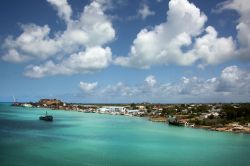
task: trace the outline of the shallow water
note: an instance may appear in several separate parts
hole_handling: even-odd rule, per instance
[[[39,116],[45,113],[46,109],[23,108],[13,107],[5,103],[0,103],[0,166],[45,166],[66,166],[70,165],[97,166],[160,166],[164,165],[168,166],[178,166],[182,165],[189,166],[194,166],[198,165],[207,166],[218,166],[225,165],[229,166],[244,165],[249,165],[250,161],[250,135],[244,134],[225,133],[188,128],[168,126],[167,124],[151,122],[142,118],[99,114],[46,110],[54,116],[54,122],[46,122],[38,120]]]

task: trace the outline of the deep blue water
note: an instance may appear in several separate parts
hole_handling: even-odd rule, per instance
[[[225,133],[180,127],[173,127],[163,123],[154,123],[142,118],[110,115],[51,110],[47,111],[54,116],[54,122],[49,122],[39,121],[38,117],[44,114],[46,110],[42,109],[12,107],[7,103],[0,103],[0,166],[65,166],[71,165],[76,166],[80,165],[87,166],[161,166],[179,166],[183,165],[188,166],[223,166],[221,165],[233,166],[250,165],[250,135],[244,134]]]

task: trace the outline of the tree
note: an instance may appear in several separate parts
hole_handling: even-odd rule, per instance
[[[136,109],[136,104],[135,103],[131,103],[130,107],[133,109]]]
[[[208,116],[208,119],[214,119],[214,115],[212,114]]]

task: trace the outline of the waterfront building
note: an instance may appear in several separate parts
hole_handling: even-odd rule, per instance
[[[126,110],[127,114],[132,115],[138,115],[139,111],[140,110],[135,109],[137,110]]]
[[[118,113],[116,114],[120,113],[118,114],[124,114],[126,112],[127,108],[126,107],[118,106],[104,106],[100,108],[99,107],[99,112],[102,113]]]
[[[21,105],[24,107],[32,107],[32,105],[28,103],[25,103]]]

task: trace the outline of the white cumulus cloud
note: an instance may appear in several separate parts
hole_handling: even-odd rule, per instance
[[[67,22],[69,22],[71,20],[72,10],[70,6],[67,1],[68,0],[46,0],[50,3],[55,7],[58,13],[58,16],[65,20]]]
[[[133,102],[142,102],[146,101],[151,102],[179,102],[183,100],[187,102],[218,102],[233,101],[231,102],[248,101],[250,98],[250,77],[249,70],[245,69],[242,69],[237,66],[229,66],[224,68],[219,75],[206,79],[199,77],[195,76],[189,77],[183,77],[175,82],[159,83],[155,86],[156,82],[156,78],[151,75],[145,78],[144,82],[135,85],[127,85],[123,82],[119,82],[113,85],[112,84],[102,87],[100,92],[96,92],[95,96],[99,96],[105,100],[115,102],[115,101],[124,102],[128,101]],[[149,82],[145,86],[145,82]]]
[[[10,49],[2,58],[3,60],[8,61],[12,61],[14,63],[21,63],[25,62],[29,60],[29,57],[28,56],[20,55],[21,54],[14,49]]]
[[[132,97],[136,96],[137,93],[138,95],[139,89],[138,91],[137,87],[129,86],[125,84],[122,82],[118,82],[117,84],[113,85],[107,85],[106,87],[102,88],[101,92],[100,90],[101,95],[102,95],[107,98],[112,97]]]
[[[249,61],[250,57],[250,53],[249,55],[250,49],[250,8],[249,1],[247,0],[228,0],[218,5],[219,8],[218,9],[219,11],[228,10],[234,10],[239,13],[240,17],[238,21],[238,23],[236,27],[237,33],[237,40],[239,44],[239,48],[238,48],[236,53],[239,58],[248,59]]]
[[[67,58],[66,58],[59,63],[56,64],[52,61],[47,61],[45,64],[41,65],[34,65],[28,66],[24,74],[28,77],[35,78],[39,78],[50,75],[70,75],[78,73],[89,73],[93,72],[98,71],[107,67],[111,61],[112,57],[111,49],[108,47],[104,48],[100,47],[90,47],[92,48],[87,48],[86,51],[76,53],[71,55]]]
[[[250,86],[249,81],[250,83],[250,75],[249,71],[243,70],[239,68],[240,67],[233,65],[235,66],[231,66],[227,67],[222,71],[219,84],[217,88],[217,91],[225,92],[229,92],[233,94],[242,94],[242,95],[250,93]]]
[[[80,82],[79,85],[80,88],[83,92],[88,93],[92,92],[97,86],[98,84],[98,82],[89,83],[85,82]]]
[[[15,39],[11,36],[5,39],[4,46],[8,51],[6,52],[9,52],[9,50],[15,50],[16,53],[19,54],[20,59],[24,59],[28,60],[35,59],[46,59],[52,55],[58,52],[58,50],[60,47],[60,43],[56,40],[49,38],[50,29],[48,25],[40,26],[33,24],[30,24],[26,25],[22,25],[21,27],[23,31],[23,33]],[[15,63],[15,59],[12,54],[6,54],[2,57],[6,60],[11,62],[14,61]],[[23,58],[25,57],[30,57],[28,58]]]
[[[36,78],[40,78],[48,75],[65,74],[87,73],[97,71],[107,67],[111,61],[112,57],[112,53],[109,47],[104,47],[104,45],[115,39],[115,31],[111,21],[104,13],[105,10],[101,3],[94,1],[84,7],[83,11],[78,19],[74,20],[71,18],[72,10],[66,0],[47,0],[58,11],[58,16],[64,20],[67,26],[65,30],[61,32],[55,32],[54,36],[50,34],[51,30],[48,25],[41,26],[33,24],[22,25],[23,32],[17,37],[10,36],[6,38],[3,46],[5,50],[5,53],[2,57],[3,60],[11,62],[20,63],[35,60],[36,62],[40,60],[46,62],[37,65],[31,64],[26,68],[25,76]]]
[[[211,26],[204,28],[205,23],[207,19],[206,15],[199,10],[194,4],[190,3],[186,0],[171,0],[169,3],[169,9],[167,13],[166,21],[158,25],[151,29],[142,29],[134,40],[129,53],[127,57],[122,56],[115,59],[116,64],[127,67],[148,68],[155,65],[165,65],[169,64],[186,65],[191,65],[200,60],[202,63],[211,64],[217,64],[230,58],[234,51],[234,43],[231,37],[226,38],[222,37],[218,37],[216,30]],[[205,28],[206,29],[205,34],[201,35]]]
[[[204,36],[197,38],[193,49],[188,53],[191,54],[196,55],[197,58],[201,59],[204,63],[205,64],[212,64],[212,65],[221,63],[232,58],[234,56],[235,52],[235,46],[232,37],[227,37],[229,38],[222,37],[218,38],[218,34],[214,28],[210,26],[208,26],[205,31],[207,32]]]
[[[148,86],[153,87],[157,82],[157,81],[153,75],[149,75],[149,76],[145,78],[145,81]]]
[[[148,17],[156,14],[155,13],[155,12],[150,10],[148,5],[144,4],[143,4],[138,11],[138,15],[144,20]]]

